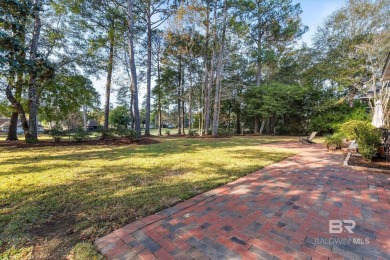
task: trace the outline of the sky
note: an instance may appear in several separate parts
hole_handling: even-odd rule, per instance
[[[311,41],[318,26],[320,26],[325,18],[332,13],[343,6],[347,0],[293,0],[293,3],[300,3],[302,8],[303,13],[301,14],[303,24],[309,27],[309,31],[304,34],[300,42],[306,42],[310,46],[312,41]],[[107,75],[102,75],[100,80],[92,80],[95,87],[101,96],[101,107],[105,106],[104,105],[105,89],[105,76]],[[146,88],[145,84],[141,84],[139,87],[140,104],[142,104],[146,92]],[[114,91],[111,95],[111,104],[116,105],[116,92]],[[152,82],[152,87],[154,85]],[[115,89],[115,86],[112,87]]]
[[[309,31],[302,36],[302,42],[306,42],[310,47],[312,38],[318,26],[320,26],[325,18],[341,7],[346,3],[346,0],[293,0],[293,3],[300,3],[302,8],[303,12],[301,16],[303,24],[309,27]]]

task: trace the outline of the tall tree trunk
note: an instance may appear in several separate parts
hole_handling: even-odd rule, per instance
[[[204,103],[203,110],[202,116],[203,114],[203,119],[199,121],[200,129],[203,129],[204,134],[207,134],[206,125],[206,112],[208,109],[210,97],[208,97],[208,91],[207,91],[209,83],[209,58],[208,51],[209,47],[210,29],[210,3],[211,2],[207,1],[206,16],[206,36],[204,50],[204,57],[205,55],[204,64],[204,84],[202,88],[202,93],[204,97],[203,99]],[[199,131],[201,136],[203,131]]]
[[[12,112],[9,129],[7,136],[7,141],[18,140],[17,134],[17,130],[19,113],[17,109],[18,108],[14,108],[14,111]],[[17,77],[17,81],[15,87],[15,98],[16,100],[20,100],[21,98],[23,83],[23,72],[18,72]]]
[[[18,111],[15,107],[14,110],[11,116],[10,124],[8,133],[7,138],[8,141],[14,140],[18,140],[17,134],[18,120],[19,115]],[[22,43],[22,48],[20,48],[19,55],[16,56],[22,62],[24,61],[26,57],[25,48],[24,49],[25,43],[25,29],[26,19],[23,19],[21,23],[22,25],[21,27],[16,35],[20,40],[21,45]],[[21,70],[17,74],[17,81],[15,85],[15,99],[19,101],[21,100],[22,96],[22,92],[24,81],[24,74]]]
[[[10,123],[7,135],[7,141],[13,141],[18,140],[17,133],[18,118],[19,114],[16,109],[11,115]]]
[[[178,133],[176,134],[182,134],[181,129],[182,131],[181,124],[182,123],[181,120],[181,88],[182,78],[181,80],[182,73],[181,75],[182,70],[182,66],[181,55],[179,57],[179,65],[178,72],[179,70],[178,79],[179,85],[178,90],[177,103],[178,101],[177,116],[178,124],[177,129],[178,127]]]
[[[146,101],[146,105],[145,126],[145,136],[150,136],[150,128],[151,100],[151,80],[152,58],[152,35],[151,14],[150,1],[146,1],[148,2],[147,19],[147,82]]]
[[[257,86],[259,86],[261,85],[262,75],[262,37],[261,22],[261,18],[259,18],[258,22],[258,26],[257,45],[257,55],[258,55],[257,59],[257,63],[256,82]],[[260,120],[256,115],[255,118],[255,128],[254,132],[262,134],[263,128],[264,130],[264,125],[262,124],[261,128],[259,128],[259,124],[260,124],[259,120]]]
[[[7,84],[6,90],[6,94],[7,98],[16,110],[18,111],[24,132],[26,140],[30,139],[29,125],[26,117],[25,112],[23,107],[17,99],[13,96],[12,92],[12,88],[11,84]]]
[[[240,134],[241,132],[241,116],[240,105],[238,104],[236,104],[236,112],[235,110],[236,114],[236,134]]]
[[[189,101],[188,99],[189,106],[188,110],[189,120],[189,134],[192,130],[192,92],[193,84],[192,73],[192,69],[190,65],[189,67],[189,81],[190,85],[189,94]]]
[[[259,133],[260,127],[260,120],[258,116],[255,116],[254,123],[255,123],[254,126],[254,133]]]
[[[131,126],[131,129],[134,130],[135,130],[135,126],[134,113],[134,88],[132,82],[130,87],[131,89],[130,107]]]
[[[182,104],[182,134],[185,135],[185,127],[186,123],[185,120],[186,122],[185,117],[185,102],[183,99]]]
[[[264,134],[263,133],[265,126],[267,120],[265,119],[263,119],[262,122],[259,132],[260,134]]]
[[[205,134],[208,135],[208,133],[210,126],[211,105],[211,97],[213,84],[214,74],[214,70],[216,51],[216,29],[217,23],[216,25],[217,13],[217,2],[218,1],[214,0],[214,14],[213,31],[212,29],[213,36],[213,40],[212,57],[210,67],[208,84],[207,89],[206,109],[205,114]]]
[[[257,60],[257,67],[256,80],[257,86],[260,86],[261,82],[262,74],[262,45],[261,47],[262,41],[262,35],[261,26],[260,28],[261,21],[259,17],[258,26],[257,51],[258,52],[257,55],[258,55]]]
[[[36,79],[37,81],[37,72],[34,68],[30,73],[29,89],[28,93],[29,101],[29,134],[30,132],[29,138],[25,141],[38,141],[37,130],[37,123],[38,105],[37,84]],[[41,6],[40,4],[40,0],[34,0],[34,27],[30,51],[30,60],[37,62],[37,56],[41,26],[40,14],[39,14]]]
[[[107,130],[109,126],[109,121],[110,103],[111,85],[112,81],[113,65],[114,57],[115,37],[115,23],[113,20],[112,23],[108,33],[109,41],[109,55],[107,71],[106,89],[105,94],[105,98],[104,119],[104,129]]]
[[[159,48],[157,55],[157,67],[158,85],[158,96],[157,94],[158,100],[157,104],[158,108],[158,135],[161,136],[162,134],[162,128],[161,130],[162,124],[162,102],[161,84],[161,76],[160,57],[160,50]]]
[[[219,120],[220,108],[220,101],[221,85],[222,71],[224,55],[225,34],[226,30],[227,18],[227,4],[226,0],[225,0],[224,4],[223,17],[223,22],[222,33],[219,45],[220,45],[220,47],[216,72],[216,84],[214,102],[213,120],[212,135],[218,135]],[[217,1],[215,1],[215,6],[217,3]]]
[[[141,138],[141,132],[140,117],[138,99],[138,92],[137,75],[135,62],[134,41],[133,43],[134,37],[134,32],[133,25],[134,27],[133,14],[133,0],[127,0],[128,9],[127,17],[128,15],[128,28],[129,34],[128,47],[129,51],[130,69],[133,88],[134,94],[134,105],[133,103],[134,109],[134,119],[135,129],[138,138]]]
[[[86,131],[88,130],[87,121],[87,108],[84,104],[83,106],[83,116],[84,130]]]
[[[182,100],[182,134],[186,135],[185,134],[185,105],[184,92],[185,94],[184,87],[184,80],[185,68],[183,65],[182,68],[183,66],[181,78],[182,80],[181,86]]]

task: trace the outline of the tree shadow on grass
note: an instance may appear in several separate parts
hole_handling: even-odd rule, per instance
[[[94,167],[94,160],[110,161],[114,162],[129,157],[137,156],[141,159],[153,158],[162,155],[168,155],[203,152],[207,153],[207,149],[233,149],[232,153],[239,153],[245,150],[233,150],[242,145],[257,146],[257,142],[243,144],[242,140],[227,139],[227,140],[210,140],[199,142],[184,139],[174,144],[157,144],[135,148],[123,147],[113,149],[106,147],[93,151],[88,151],[89,147],[75,150],[70,154],[52,155],[12,158],[0,161],[10,166],[22,164],[13,168],[13,172],[0,174],[1,176],[33,173],[38,176],[51,167],[63,170],[82,167],[81,163],[90,162],[91,167],[78,172],[76,177],[61,183],[21,186],[14,190],[2,191],[1,197],[5,198],[7,213],[0,217],[1,236],[4,244],[3,249],[9,244],[28,240],[31,244],[38,237],[39,244],[47,238],[60,237],[64,239],[54,253],[61,254],[61,247],[67,248],[72,244],[83,239],[93,239],[125,224],[138,217],[148,215],[177,202],[236,179],[260,168],[265,165],[253,164],[232,168],[229,160],[222,162],[204,162],[199,165],[186,165],[183,172],[175,165],[169,165],[129,166],[124,172],[123,165],[116,166],[112,165]],[[267,157],[278,160],[287,156],[280,157],[282,153],[269,153],[259,150],[246,151],[246,159],[255,159],[262,160]],[[200,167],[214,170],[212,175],[208,177],[207,170],[201,177],[198,172]],[[54,178],[63,172],[53,172],[53,176],[48,177]],[[49,165],[38,165],[49,161]],[[191,172],[197,174],[193,175],[186,174]],[[43,148],[39,151],[49,151]],[[66,161],[59,164],[61,160]]]
[[[166,156],[185,153],[188,154],[200,152],[206,152],[210,149],[229,149],[243,146],[257,146],[261,143],[256,138],[257,142],[249,143],[247,139],[234,138],[230,138],[225,141],[220,139],[178,139],[178,141],[174,143],[167,142],[145,146],[114,147],[106,146],[102,146],[98,148],[89,146],[80,146],[78,150],[74,150],[73,148],[69,148],[71,154],[62,154],[56,155],[56,152],[63,153],[64,150],[59,150],[45,156],[38,156],[30,155],[27,157],[10,158],[1,160],[1,165],[9,165],[22,164],[23,166],[11,173],[0,174],[0,176],[3,175],[19,174],[19,172],[26,172],[27,170],[22,169],[30,164],[32,168],[36,167],[38,170],[46,168],[38,165],[39,163],[51,161],[58,164],[57,161],[64,160],[74,164],[81,161],[96,160],[101,160],[114,161],[125,158],[137,157],[146,158],[155,158],[159,156]],[[39,152],[50,152],[50,148],[40,148]],[[246,151],[242,149],[244,155]],[[246,143],[241,142],[245,139]],[[90,149],[98,149],[90,151]],[[267,141],[262,142],[267,143]]]

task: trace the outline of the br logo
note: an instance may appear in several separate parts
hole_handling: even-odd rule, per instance
[[[354,233],[352,230],[355,228],[356,224],[354,220],[329,220],[329,233],[342,233],[344,229],[348,231],[350,233]]]

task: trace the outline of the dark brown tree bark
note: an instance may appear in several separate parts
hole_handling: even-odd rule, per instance
[[[236,112],[235,110],[236,116],[236,134],[240,134],[241,132],[241,114],[240,107],[238,104],[236,107]]]
[[[18,118],[19,116],[18,110],[15,108],[11,116],[10,124],[9,129],[6,140],[9,141],[18,140],[17,133]],[[21,98],[23,83],[23,73],[21,72],[19,72],[17,78],[17,80],[15,88],[15,98],[16,100],[20,100]]]
[[[17,127],[18,117],[19,113],[16,111],[17,112],[12,112],[10,122],[9,129],[7,135],[7,141],[14,141],[18,140],[17,133]]]
[[[257,133],[259,133],[260,127],[260,120],[258,116],[255,116],[254,132]]]
[[[29,126],[23,107],[17,99],[13,96],[12,92],[12,88],[11,84],[7,84],[6,90],[6,94],[7,98],[14,107],[18,112],[20,116],[20,118],[24,132],[26,140],[28,140],[30,137]]]

